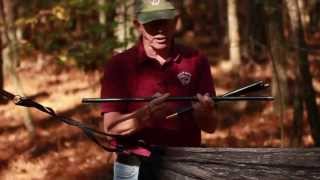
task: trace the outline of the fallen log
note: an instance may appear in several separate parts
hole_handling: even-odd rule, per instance
[[[320,148],[303,148],[299,149],[293,148],[168,148],[161,153],[160,155],[144,161],[141,166],[141,179],[177,180],[190,180],[231,179],[282,179],[320,179]]]

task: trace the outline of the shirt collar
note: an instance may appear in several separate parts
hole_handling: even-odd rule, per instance
[[[149,59],[150,59],[146,54],[143,43],[142,39],[141,37],[136,46],[138,53],[138,63],[141,63]],[[176,63],[178,63],[180,61],[181,53],[177,44],[173,43],[171,56],[168,59],[166,63],[168,63],[172,61]]]

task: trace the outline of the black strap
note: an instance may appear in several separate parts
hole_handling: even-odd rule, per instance
[[[138,147],[149,148],[144,142],[140,141],[134,141],[124,136],[107,133],[99,131],[88,126],[78,121],[68,118],[62,116],[58,116],[52,108],[44,106],[32,100],[27,98],[14,95],[4,90],[0,89],[0,96],[8,100],[12,100],[15,104],[21,106],[34,108],[48,114],[53,117],[53,118],[69,125],[77,127],[81,129],[85,135],[99,146],[105,150],[109,152],[118,152],[136,155],[140,155],[141,154],[136,154],[127,149],[129,149],[134,147]],[[104,138],[104,142],[108,142],[108,146],[104,145],[98,138]],[[112,140],[117,140],[117,145],[111,145]]]

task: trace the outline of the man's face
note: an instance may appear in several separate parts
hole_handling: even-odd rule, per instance
[[[176,19],[172,19],[174,20],[159,20],[153,21],[149,23],[143,24],[138,23],[137,25],[139,31],[144,39],[144,41],[148,43],[151,47],[157,50],[159,50],[164,49],[168,47],[172,41],[173,36],[175,32],[176,24]]]

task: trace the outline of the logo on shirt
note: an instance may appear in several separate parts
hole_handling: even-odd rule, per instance
[[[183,86],[185,86],[189,84],[190,84],[192,75],[188,72],[180,72],[177,76],[177,77]]]
[[[160,4],[160,0],[151,0],[151,4],[154,5],[159,5]]]

